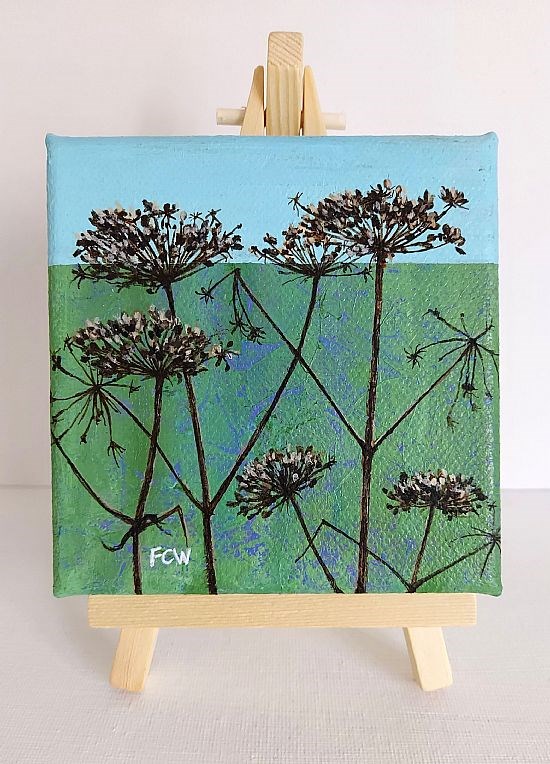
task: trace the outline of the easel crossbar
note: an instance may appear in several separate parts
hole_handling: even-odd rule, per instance
[[[332,594],[281,594],[251,595],[231,594],[214,596],[202,595],[145,595],[138,597],[131,595],[99,595],[90,597],[88,610],[90,626],[98,628],[125,627],[318,627],[347,628],[461,626],[475,625],[476,621],[476,597],[472,594],[349,594],[337,595]]]

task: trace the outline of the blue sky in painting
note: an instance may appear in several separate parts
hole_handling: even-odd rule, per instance
[[[221,136],[205,137],[167,137],[85,138],[47,137],[48,159],[49,264],[72,264],[77,233],[87,228],[90,210],[115,206],[140,207],[143,197],[160,203],[171,202],[190,212],[222,208],[219,217],[227,229],[242,221],[244,249],[239,258],[242,262],[256,259],[247,252],[250,244],[261,244],[265,232],[277,235],[296,218],[287,200],[301,190],[303,203],[315,202],[328,194],[351,188],[365,189],[387,178],[404,186],[411,197],[423,193],[425,188],[437,193],[442,185],[459,187],[470,201],[469,210],[457,210],[449,222],[462,228],[467,256],[457,255],[452,247],[401,258],[401,262],[497,262],[498,252],[496,196],[496,168],[497,140],[494,134],[470,137],[442,137],[432,136],[280,138]]]

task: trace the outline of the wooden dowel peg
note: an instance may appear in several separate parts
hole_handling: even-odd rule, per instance
[[[242,126],[246,112],[246,107],[241,108],[218,108],[216,111],[216,124],[220,126]],[[263,110],[263,103],[262,105],[262,112]]]
[[[216,124],[222,126],[242,126],[247,108],[218,108],[216,111]],[[344,131],[346,128],[346,117],[344,113],[330,112],[322,112],[322,117],[326,130],[339,131]],[[265,116],[264,118],[264,126],[265,124]]]

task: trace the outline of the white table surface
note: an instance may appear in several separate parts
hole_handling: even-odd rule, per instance
[[[507,492],[504,496],[504,593],[501,598],[479,597],[478,627],[445,631],[456,683],[451,688],[425,694],[413,683],[401,630],[236,630],[161,630],[148,686],[142,695],[125,694],[109,687],[108,676],[118,634],[113,630],[92,630],[87,626],[85,597],[55,600],[51,594],[49,489],[2,489],[0,493],[1,532],[0,709],[0,762],[68,763],[133,762],[240,762],[327,762],[465,764],[550,762],[550,492]]]

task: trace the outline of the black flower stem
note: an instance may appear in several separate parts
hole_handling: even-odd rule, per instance
[[[371,357],[369,387],[366,402],[366,419],[364,443],[362,450],[362,475],[358,567],[357,581],[355,592],[360,593],[365,593],[368,580],[368,542],[372,468],[375,451],[374,438],[376,401],[377,392],[380,345],[380,332],[383,302],[383,279],[385,268],[385,260],[380,254],[376,261],[374,307],[371,346]]]
[[[175,304],[172,285],[173,284],[169,283],[164,288],[165,293],[167,298],[169,308],[173,317],[176,317]]]
[[[154,401],[153,424],[151,430],[150,442],[145,470],[137,504],[132,534],[133,573],[134,581],[134,590],[136,594],[142,594],[142,587],[140,553],[139,537],[140,533],[140,523],[143,517],[152,481],[160,431],[162,412],[162,403],[164,379],[160,374],[155,381]]]
[[[189,538],[187,526],[183,512],[180,505],[176,505],[176,506],[162,514],[157,516],[157,522],[161,523],[173,515],[177,513],[179,519],[187,546],[189,546]]]
[[[415,409],[464,359],[469,350],[467,346],[455,360],[407,409],[406,409],[384,433],[375,441],[374,447],[375,451],[398,427]]]
[[[244,461],[256,443],[278,404],[281,397],[298,364],[300,355],[304,346],[310,326],[317,298],[319,282],[319,277],[312,279],[310,299],[296,353],[288,367],[284,377],[263,416],[246,445],[241,451],[229,473],[222,482],[211,502],[210,507],[215,508],[223,496]]]
[[[316,546],[313,538],[309,531],[301,510],[295,498],[291,496],[290,501],[294,509],[305,536],[308,543],[308,546],[312,551],[323,571],[326,578],[334,592],[339,593],[343,593],[323,559]]]
[[[368,553],[371,557],[389,570],[400,582],[408,591],[410,585],[402,575],[387,561],[369,548]],[[321,521],[312,535],[312,540],[315,540],[321,529],[325,527],[332,529],[357,546],[359,545],[359,542],[347,533],[333,524],[323,519]],[[302,553],[296,558],[295,562],[298,562],[307,552],[310,547],[309,543]]]
[[[239,271],[237,276],[240,284],[246,293],[272,327],[294,355],[325,397],[344,426],[348,431],[354,440],[362,447],[363,441],[336,403],[328,390],[318,377],[316,373],[293,344],[289,340],[269,314],[258,299],[247,285]]]
[[[189,488],[179,475],[160,444],[157,443],[157,452],[166,465],[168,469],[179,485],[183,492],[192,504],[202,511],[202,504],[198,501]],[[152,434],[129,407],[119,398],[111,393],[109,393],[109,397],[115,402],[117,406],[120,406],[133,421],[140,430],[150,439]]]
[[[215,559],[211,521],[215,510],[210,500],[210,494],[204,447],[201,430],[200,421],[196,397],[191,377],[186,373],[185,380],[189,409],[192,423],[202,492],[202,504],[203,538],[206,567],[207,582],[209,594],[217,594],[217,587],[215,567]]]
[[[430,507],[423,537],[415,563],[410,584],[414,591],[415,584],[416,585],[427,543],[435,513],[435,507]]]
[[[95,502],[107,512],[114,517],[129,525],[133,524],[133,518],[110,506],[95,490],[80,471],[76,465],[65,450],[59,438],[52,432],[51,435],[53,444],[56,446],[67,463],[71,470],[88,494],[93,498]]]
[[[437,576],[456,566],[465,560],[488,548],[491,544],[491,542],[487,542],[471,551],[464,554],[455,560],[417,580],[413,585],[412,581],[409,588],[409,592],[415,592],[426,583]]]

